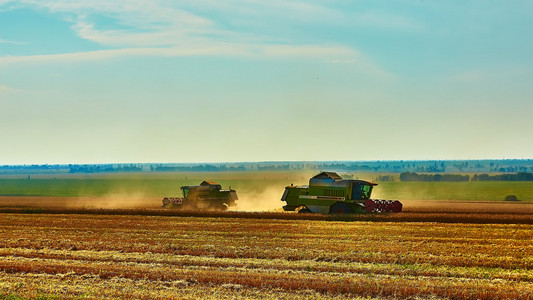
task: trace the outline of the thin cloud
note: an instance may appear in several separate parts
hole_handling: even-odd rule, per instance
[[[0,57],[0,64],[24,63],[75,62],[110,59],[127,56],[221,56],[266,58],[316,59],[328,63],[351,63],[370,73],[383,75],[387,73],[352,47],[332,42],[328,44],[313,44],[308,41],[300,41],[297,36],[286,35],[283,24],[290,24],[295,21],[322,24],[328,24],[337,20],[345,20],[349,17],[342,11],[331,9],[316,3],[300,2],[289,2],[277,0],[270,2],[247,0],[229,0],[223,4],[217,1],[182,1],[178,3],[163,1],[121,1],[95,0],[90,2],[61,0],[47,1],[23,0],[16,3],[58,14],[66,20],[72,23],[72,29],[80,38],[94,42],[107,49],[92,51],[46,55],[18,56]],[[271,24],[273,20],[278,20],[283,25],[271,29],[267,24]],[[251,30],[245,25],[252,18],[258,19]],[[103,21],[99,16],[105,16],[107,21]]]
[[[264,41],[269,43],[273,41],[294,42],[298,44],[296,35],[287,35],[285,29],[297,24],[342,26],[370,26],[378,28],[418,28],[417,24],[405,17],[375,12],[358,12],[354,15],[332,6],[324,6],[321,2],[299,1],[280,1],[230,0],[222,2],[209,0],[172,2],[164,1],[110,1],[96,0],[88,2],[59,0],[49,1],[21,0],[16,3],[62,15],[67,20],[73,23],[72,29],[82,38],[93,41],[104,46],[139,47],[179,45],[195,39],[207,39],[239,43],[245,43],[251,39]],[[103,16],[115,22],[103,22],[98,16]],[[115,25],[126,25],[128,29],[121,28]]]
[[[21,42],[15,41],[7,40],[0,38],[0,43],[16,45],[27,45],[30,44],[25,42]]]
[[[133,56],[165,56],[169,57],[180,56],[204,56],[208,55],[229,56],[264,57],[288,57],[315,58],[339,55],[344,56],[355,55],[354,51],[348,48],[338,47],[296,46],[258,45],[242,44],[220,43],[207,43],[202,44],[177,47],[155,48],[129,48],[69,53],[46,55],[18,56],[12,56],[0,57],[0,64],[27,63],[73,62],[80,62],[92,60],[100,60],[111,59],[116,57]]]
[[[81,38],[92,41],[104,46],[121,47],[156,47],[177,45],[184,44],[189,44],[193,41],[202,38],[201,34],[218,35],[222,35],[222,33],[213,30],[189,29],[176,26],[166,28],[163,30],[139,31],[125,30],[98,30],[97,25],[80,21],[73,26],[74,29]],[[225,35],[229,36],[229,33]]]
[[[14,93],[21,92],[23,91],[21,90],[10,87],[6,85],[0,85],[0,94]]]

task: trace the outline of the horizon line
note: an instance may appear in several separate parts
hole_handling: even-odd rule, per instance
[[[0,164],[0,167],[13,166],[57,166],[80,165],[130,165],[134,164],[149,165],[161,164],[165,165],[176,164],[190,164],[194,165],[211,164],[233,164],[276,163],[317,163],[338,162],[342,162],[346,163],[351,162],[421,162],[438,161],[442,162],[449,161],[509,161],[513,160],[520,161],[524,161],[533,160],[533,158],[476,158],[472,159],[395,159],[373,160],[283,160],[261,161],[214,161],[192,162],[110,162],[64,163],[35,163],[13,164]]]

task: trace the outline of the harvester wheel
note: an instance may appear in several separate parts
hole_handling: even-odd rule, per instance
[[[298,210],[299,215],[301,213],[312,213],[312,212],[309,208],[305,207],[304,207]]]
[[[338,203],[334,203],[330,208],[329,213],[332,214],[353,214],[354,212],[352,208],[348,204],[340,202],[336,202]]]

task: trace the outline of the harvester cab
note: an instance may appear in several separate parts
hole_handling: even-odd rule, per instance
[[[378,183],[362,180],[344,179],[335,172],[322,172],[309,179],[309,186],[287,186],[281,200],[287,203],[283,208],[286,211],[292,211],[296,210],[300,213],[316,213],[331,214],[333,213],[340,214],[382,212],[400,212],[402,208],[402,204],[398,201],[384,200],[375,200],[371,199],[372,190]]]

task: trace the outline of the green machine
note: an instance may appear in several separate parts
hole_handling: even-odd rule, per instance
[[[230,188],[227,190],[223,190],[220,184],[210,181],[203,181],[200,185],[186,186],[181,186],[183,197],[165,197],[162,202],[163,203],[162,207],[171,208],[175,208],[207,210],[226,210],[230,207],[235,206],[238,199],[236,191]]]
[[[283,208],[286,211],[297,211],[301,213],[343,214],[383,212],[401,212],[403,206],[399,201],[370,199],[373,188],[377,183],[361,180],[344,179],[334,172],[322,172],[309,179],[309,186],[287,186],[281,199],[287,203]]]

